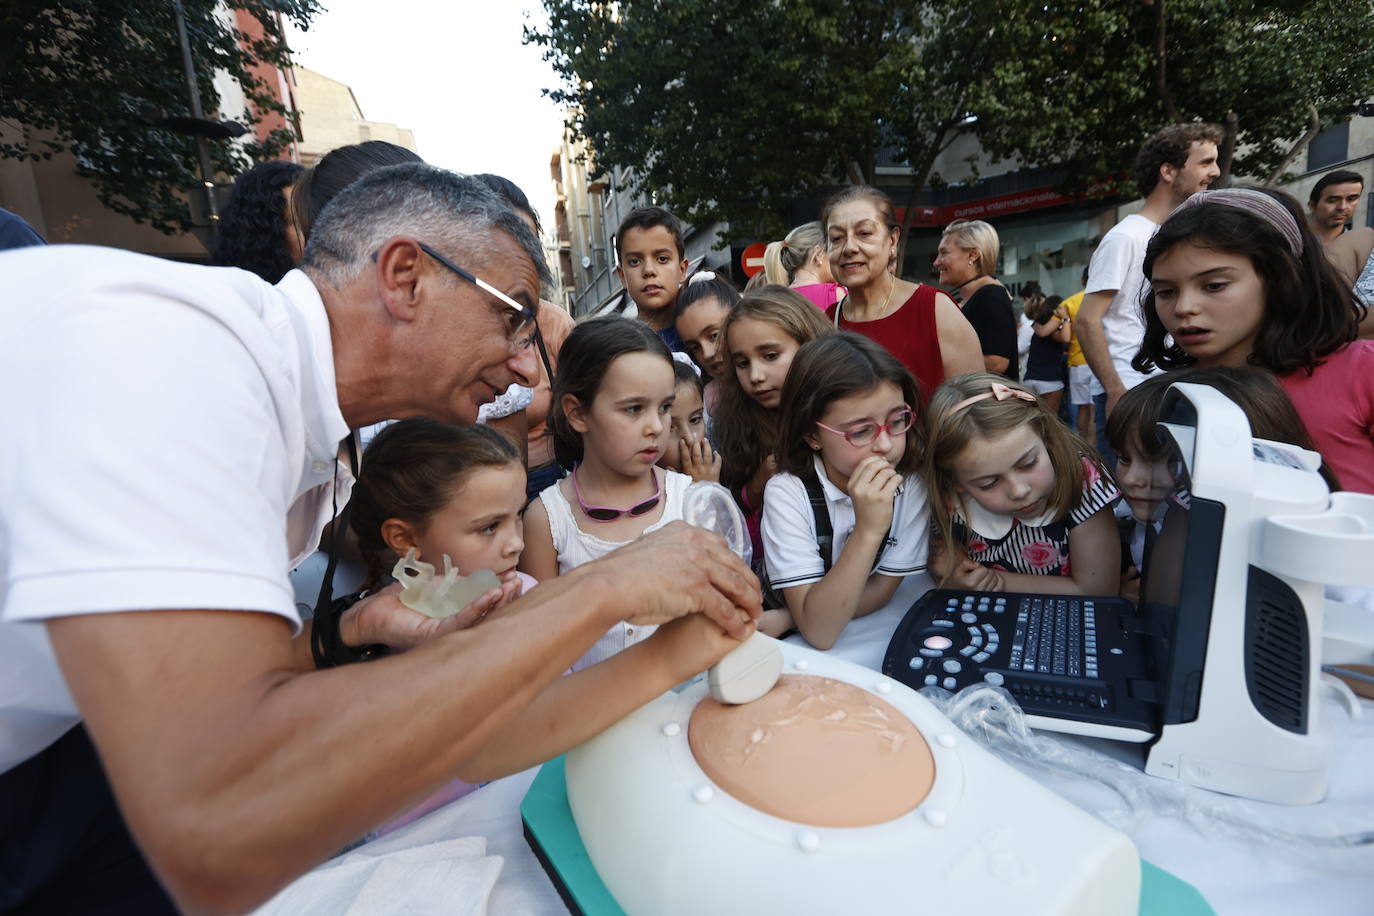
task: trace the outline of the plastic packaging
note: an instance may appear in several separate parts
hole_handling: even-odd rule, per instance
[[[685,496],[683,518],[689,524],[716,532],[724,538],[732,551],[742,558],[746,566],[752,566],[752,552],[749,536],[743,515],[727,489],[718,483],[707,481],[699,481],[690,485]]]
[[[1353,849],[1374,844],[1374,813],[1345,806],[1331,806],[1321,812],[1321,820],[1302,818],[1317,829],[1317,833],[1279,826],[1273,807],[1146,775],[1142,770],[1065,736],[1045,737],[1030,730],[1016,701],[1003,689],[977,684],[954,694],[936,687],[919,691],[970,737],[1009,763],[1032,766],[1103,786],[1119,800],[1120,807],[1105,805],[1094,812],[1104,821],[1131,834],[1152,818],[1163,817],[1185,821],[1205,835],[1230,837],[1249,843],[1319,851],[1324,866],[1343,864],[1332,850]],[[1349,866],[1367,868],[1368,858],[1363,854]]]

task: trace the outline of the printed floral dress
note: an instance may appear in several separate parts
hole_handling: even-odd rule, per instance
[[[1070,530],[1097,512],[1112,505],[1121,495],[1113,481],[1101,473],[1093,461],[1083,458],[1083,492],[1079,506],[1062,519],[1054,520],[1052,510],[1040,518],[1024,522],[1009,516],[996,515],[984,509],[970,497],[952,505],[954,537],[965,544],[967,557],[994,569],[1033,575],[1070,575],[1070,565],[1068,539]]]

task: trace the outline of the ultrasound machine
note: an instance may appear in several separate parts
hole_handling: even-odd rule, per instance
[[[1177,382],[1168,394],[1160,428],[1176,483],[1147,539],[1139,607],[1119,598],[932,590],[917,601],[893,634],[882,672],[915,688],[935,686],[954,691],[980,682],[1007,689],[1034,728],[1148,744],[1145,772],[1221,792],[1283,804],[1318,802],[1326,792],[1328,749],[1317,720],[1324,586],[1374,583],[1374,496],[1331,492],[1318,472],[1321,456],[1294,446],[1254,439],[1242,410],[1211,387]]]

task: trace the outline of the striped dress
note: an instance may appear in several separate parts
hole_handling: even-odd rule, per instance
[[[992,515],[970,499],[966,507],[958,504],[953,505],[953,532],[956,539],[963,543],[968,557],[990,568],[1029,575],[1070,575],[1069,532],[1097,512],[1112,505],[1120,496],[1120,492],[1111,479],[1101,473],[1093,462],[1085,458],[1083,462],[1083,493],[1078,507],[1061,519],[1042,518],[1030,524],[1007,516]]]

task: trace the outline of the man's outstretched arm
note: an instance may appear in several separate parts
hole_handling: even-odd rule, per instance
[[[448,634],[397,657],[318,672],[301,672],[284,620],[265,614],[200,610],[95,614],[48,621],[55,651],[135,838],[173,897],[189,913],[237,912],[259,904],[295,877],[441,785],[500,728],[511,720],[615,622],[632,617],[642,623],[659,623],[700,610],[739,636],[760,612],[756,580],[718,538],[679,524],[542,586],[474,628]]]

